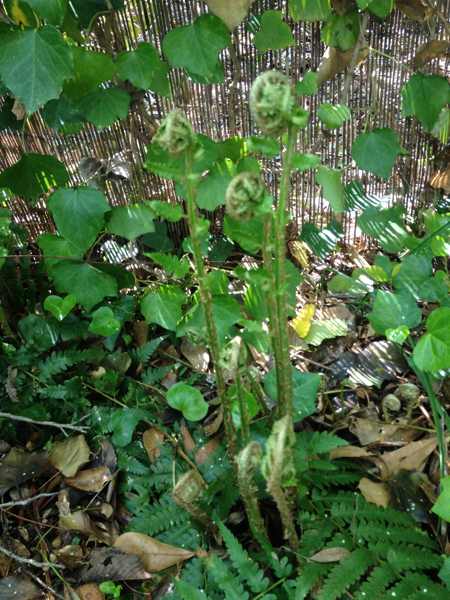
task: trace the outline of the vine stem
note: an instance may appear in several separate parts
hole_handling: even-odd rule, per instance
[[[194,261],[199,283],[199,294],[204,312],[209,348],[215,370],[218,395],[223,407],[225,429],[229,447],[231,460],[234,466],[234,460],[237,454],[237,438],[231,412],[231,405],[227,393],[223,371],[219,363],[219,347],[217,339],[217,332],[213,318],[211,293],[207,283],[200,241],[196,232],[198,224],[198,214],[195,203],[193,158],[192,149],[188,149],[186,153],[186,181],[188,208],[188,219],[193,249]]]

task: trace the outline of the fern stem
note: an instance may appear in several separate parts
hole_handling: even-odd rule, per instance
[[[258,600],[266,594],[271,590],[275,588],[280,585],[286,581],[287,577],[283,577],[283,578],[279,580],[270,586],[264,591],[257,595],[253,600]]]
[[[238,469],[238,480],[239,488],[246,510],[250,525],[266,540],[269,541],[268,536],[259,508],[257,489],[254,480],[254,474],[260,463],[261,459],[261,447],[258,442],[254,441],[247,444],[239,454],[237,459]]]
[[[240,416],[241,425],[242,441],[244,445],[247,445],[250,441],[249,421],[247,408],[242,379],[238,376],[235,381],[236,389],[236,393],[238,404]]]
[[[261,388],[259,384],[255,379],[247,367],[247,377],[249,381],[253,394],[257,402],[261,412],[263,416],[268,417],[270,416],[270,412],[264,401],[264,397]]]

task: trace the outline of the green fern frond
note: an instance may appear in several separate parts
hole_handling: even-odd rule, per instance
[[[230,558],[234,567],[236,568],[240,576],[241,581],[248,585],[253,592],[258,594],[266,590],[269,585],[269,580],[264,578],[264,573],[254,561],[248,557],[248,553],[244,550],[239,542],[223,524],[219,522],[218,526],[224,540],[229,551]]]
[[[240,492],[238,487],[232,484],[229,486],[224,488],[219,495],[215,498],[213,503],[214,505],[216,520],[223,520],[227,517],[230,512],[230,510],[240,497]]]
[[[354,600],[379,600],[383,593],[389,586],[392,583],[399,577],[389,563],[385,563],[381,566],[375,567],[365,582],[362,583],[358,590],[354,595]]]
[[[155,368],[150,367],[143,371],[141,377],[143,383],[153,385],[156,383],[160,383],[171,369],[174,368],[170,365],[165,367]]]
[[[415,573],[407,572],[402,580],[388,590],[387,597],[395,597],[400,600],[406,599],[409,600],[429,600],[431,597],[434,600],[448,600],[449,593],[443,588],[421,573]]]
[[[136,458],[125,453],[121,452],[117,448],[118,460],[118,467],[123,468],[126,472],[130,472],[137,475],[149,475],[151,472],[150,468],[142,463]]]
[[[105,352],[89,349],[74,351],[64,351],[54,352],[43,361],[40,361],[38,367],[39,369],[38,376],[41,381],[45,382],[53,376],[67,370],[67,368],[73,366],[78,363],[105,356]]]
[[[295,600],[304,600],[308,594],[325,575],[329,572],[330,568],[328,565],[314,562],[310,562],[309,564],[300,567],[301,573],[300,577],[297,578],[296,583],[296,591]]]
[[[173,579],[174,586],[180,597],[186,600],[210,600],[208,596],[201,590],[190,585],[190,584],[180,580]]]
[[[317,596],[318,600],[334,600],[342,596],[348,588],[361,578],[366,572],[368,568],[375,560],[369,551],[364,548],[358,548],[348,555],[333,568],[326,579],[322,588]]]
[[[440,555],[432,553],[426,548],[419,548],[411,544],[399,544],[389,550],[387,557],[388,562],[398,571],[406,570],[427,569],[442,567],[443,559]]]
[[[46,388],[42,388],[39,393],[40,397],[43,398],[62,399],[67,396],[67,389],[65,385],[60,384],[56,385],[50,386]]]
[[[249,593],[245,591],[243,586],[239,579],[235,577],[222,560],[219,559],[216,555],[212,555],[210,559],[207,562],[207,566],[220,588],[224,591],[227,600],[249,600]]]
[[[201,537],[199,532],[195,529],[190,521],[186,521],[184,522],[173,526],[155,537],[160,541],[190,551],[195,552],[201,543]]]
[[[170,494],[166,493],[160,497],[159,501],[155,501],[153,505],[149,505],[142,509],[133,519],[132,524],[125,529],[125,531],[133,531],[147,535],[152,536],[158,533],[169,529],[175,525],[186,522],[190,516],[187,511],[176,504]]]
[[[300,547],[300,553],[306,557],[310,557],[321,549],[325,544],[326,540],[332,536],[337,527],[334,523],[329,520],[322,521],[318,520],[309,524],[307,529],[304,532],[301,538]]]
[[[368,523],[363,520],[358,523],[356,534],[358,543],[364,541],[376,541],[387,537],[392,544],[408,543],[415,544],[429,548],[438,551],[438,547],[435,541],[431,539],[427,533],[416,529],[414,530],[396,526],[390,526],[388,530],[384,525],[376,523]]]
[[[361,473],[342,470],[338,470],[336,471],[330,472],[324,475],[316,471],[314,473],[302,478],[302,482],[306,484],[322,485],[328,487],[331,485],[347,485],[351,483],[359,482],[361,479]]]
[[[163,268],[167,273],[172,274],[173,279],[180,279],[184,277],[189,270],[189,262],[185,256],[181,261],[177,256],[167,253],[168,254],[158,253],[143,253],[147,256],[151,258],[157,264],[163,267]]]
[[[155,351],[166,336],[162,336],[149,341],[148,341],[143,345],[135,349],[132,349],[129,354],[133,362],[146,364],[148,362]]]
[[[296,441],[296,448],[298,444],[306,445],[308,455],[313,456],[319,454],[325,454],[336,448],[349,445],[349,442],[346,441],[331,433],[325,431],[320,433],[316,431],[312,435],[305,431],[303,431],[296,437],[302,441]]]

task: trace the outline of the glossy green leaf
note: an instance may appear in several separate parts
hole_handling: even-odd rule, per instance
[[[163,52],[173,67],[186,67],[191,71],[200,75],[207,76],[211,75],[215,69],[219,53],[230,44],[230,37],[225,23],[219,18],[212,14],[203,14],[192,24],[174,28],[165,36],[162,46]]]
[[[123,267],[119,266],[106,264],[99,262],[95,264],[95,268],[111,277],[116,281],[119,291],[123,289],[133,289],[136,283],[135,278],[133,272],[128,270]]]
[[[342,16],[336,12],[332,13],[327,19],[323,26],[321,34],[321,39],[329,46],[338,47],[344,52],[354,45],[358,36],[360,27],[359,22],[359,12],[355,9],[346,11]]]
[[[351,115],[349,108],[345,104],[341,104],[333,105],[329,103],[322,103],[319,108],[317,115],[322,122],[331,130],[341,127],[344,121],[350,119]]]
[[[326,339],[332,339],[338,337],[345,336],[348,332],[348,326],[346,322],[340,319],[326,319],[312,322],[311,326],[307,335],[303,338],[306,343],[318,346]]]
[[[229,238],[235,241],[245,250],[253,253],[258,251],[261,247],[263,235],[263,223],[261,217],[257,217],[249,221],[245,222],[236,221],[228,215],[225,215],[223,222],[223,233]]]
[[[375,128],[373,131],[360,134],[354,139],[351,153],[358,167],[383,178],[388,179],[399,154],[409,154],[398,144],[398,134],[389,128]]]
[[[325,227],[321,230],[315,225],[312,223],[305,223],[302,228],[300,238],[302,241],[306,242],[313,253],[319,258],[323,260],[330,255],[339,240],[344,236],[344,232],[340,223],[336,221],[332,221]]]
[[[443,106],[450,102],[450,85],[444,77],[436,74],[425,76],[421,73],[417,73],[411,77],[403,89],[402,93],[403,103],[403,116],[415,115],[425,126],[431,132],[438,119]]]
[[[109,307],[103,306],[96,310],[92,315],[93,319],[89,327],[89,331],[106,337],[113,335],[119,331],[121,326],[118,320],[114,316],[113,312]]]
[[[155,46],[148,42],[139,42],[136,50],[132,51],[123,51],[118,54],[115,61],[115,66],[117,74],[122,81],[128,80],[139,89],[154,91],[167,97],[170,97],[170,88],[168,78],[169,66],[164,62],[159,59],[158,52]]]
[[[213,71],[210,75],[206,76],[200,75],[191,71],[184,66],[184,71],[189,80],[195,83],[199,83],[203,85],[210,85],[214,83],[225,83],[225,78],[223,66],[219,57]]]
[[[21,319],[18,324],[18,331],[21,336],[29,345],[34,347],[33,351],[40,353],[44,352],[57,344],[59,333],[59,322],[52,318],[46,320],[33,314],[31,314]]]
[[[446,296],[448,292],[448,288],[446,284],[441,278],[431,277],[425,281],[421,284],[418,290],[418,297],[422,299],[430,302],[434,302],[442,300]]]
[[[218,264],[215,266],[221,266],[226,260],[230,254],[234,247],[234,244],[227,239],[219,238],[210,248],[208,252],[208,261]]]
[[[42,26],[37,29],[21,28],[0,22],[0,72],[4,83],[11,91],[24,105],[28,116],[35,112],[49,100],[58,98],[62,90],[63,80],[73,75],[73,66],[72,53],[58,30],[50,25]]]
[[[69,0],[27,0],[27,4],[44,20],[51,25],[57,26],[61,25],[68,8]]]
[[[393,343],[402,345],[407,338],[410,333],[409,329],[405,326],[401,326],[395,329],[387,329],[385,332],[386,338]]]
[[[395,0],[372,0],[368,6],[369,10],[374,14],[380,18],[385,19],[391,12],[394,6]]]
[[[68,314],[63,320],[60,324],[60,332],[62,340],[65,341],[76,339],[78,336],[85,340],[88,335],[89,321],[80,321],[76,316],[72,314]]]
[[[321,158],[315,154],[296,152],[293,157],[292,164],[294,170],[298,170],[302,172],[306,170],[312,169],[317,167],[321,163]]]
[[[386,282],[390,280],[390,277],[383,268],[380,267],[375,265],[363,268],[365,272],[372,278],[376,281],[381,282]]]
[[[41,25],[39,17],[31,7],[29,4],[20,0],[3,0],[4,8],[11,21],[18,25],[22,25],[36,29]],[[3,22],[7,22],[7,19],[3,18]]]
[[[103,193],[93,188],[86,186],[85,187],[60,189],[53,192],[47,201],[47,206],[54,219],[60,234],[76,248],[85,253],[92,245],[104,224],[105,213],[112,209],[107,202]]]
[[[358,225],[362,232],[378,240],[383,249],[391,253],[396,253],[401,251],[404,246],[404,240],[408,235],[403,224],[403,218],[404,208],[401,204],[387,209],[383,209],[379,206],[375,207],[371,206],[364,211],[362,215],[358,217]]]
[[[422,315],[413,298],[410,294],[400,295],[389,293],[378,289],[373,309],[368,315],[368,319],[377,333],[384,335],[387,329],[396,329],[402,326],[411,329],[420,324],[422,320]]]
[[[83,257],[83,253],[69,243],[65,238],[49,233],[45,233],[38,236],[36,240],[37,245],[42,249],[44,256],[52,256],[70,258],[81,260]],[[53,279],[53,265],[54,265],[61,260],[57,258],[48,258],[44,258],[49,278]]]
[[[342,274],[337,274],[332,277],[327,284],[328,290],[331,293],[342,293],[347,294],[358,297],[359,296],[363,296],[367,294],[369,290],[365,285],[349,277]]]
[[[147,206],[143,204],[135,204],[137,205],[119,206],[112,207],[111,216],[108,217],[106,228],[109,233],[115,234],[130,240],[134,239],[146,233],[155,231],[154,222],[153,222],[156,217],[155,213]]]
[[[447,557],[444,561],[444,563],[437,575],[445,584],[448,591],[450,591],[450,557]],[[450,504],[450,487],[448,483],[446,483],[444,488],[447,493],[447,500],[449,500],[449,506]]]
[[[261,153],[264,156],[273,158],[281,154],[280,146],[278,140],[263,137],[259,136],[251,136],[247,142],[247,148],[249,152]]]
[[[315,180],[318,185],[322,185],[323,191],[323,195],[330,204],[336,216],[340,214],[344,211],[344,200],[343,187],[341,181],[341,171],[338,169],[334,169],[320,164],[317,169]]]
[[[226,190],[229,184],[237,172],[235,164],[229,159],[220,159],[210,171],[207,177],[201,181],[197,188],[197,193],[196,202],[199,208],[207,210],[212,212],[221,205],[225,204],[225,200]]]
[[[43,112],[43,116],[47,123],[54,131],[58,131],[65,125],[72,125],[86,121],[84,113],[75,110],[71,102],[67,98],[66,94],[62,94],[58,100],[51,100],[44,105]]]
[[[253,42],[260,54],[264,54],[269,50],[279,50],[291,45],[295,44],[290,27],[282,21],[282,15],[281,11],[271,10],[263,12],[261,19],[259,32],[254,35]]]
[[[359,8],[362,10],[363,10],[369,6],[373,1],[374,0],[356,0],[357,3]]]
[[[304,75],[303,79],[295,84],[295,90],[298,95],[315,95],[318,93],[317,80],[317,73],[310,71]]]
[[[76,298],[74,295],[70,294],[63,298],[59,296],[51,295],[46,298],[44,304],[44,309],[50,311],[54,317],[61,321],[65,318],[76,305]]]
[[[141,311],[148,324],[155,323],[171,331],[176,331],[177,327],[177,323],[182,317],[182,311],[181,304],[188,297],[178,287],[171,285],[166,285],[159,288],[157,292],[150,293],[141,301]]]
[[[305,373],[292,368],[292,372],[294,388],[294,393],[295,421],[301,420],[315,413],[315,403],[320,382],[320,375],[313,373]],[[274,369],[266,374],[264,378],[264,387],[268,395],[275,401],[277,401],[277,385],[276,370]]]
[[[413,351],[413,358],[416,365],[422,370],[436,372],[450,367],[450,308],[444,307],[433,311],[426,321],[427,333],[420,338]]]
[[[74,77],[65,80],[63,83],[64,92],[69,100],[74,100],[95,92],[101,84],[114,78],[114,64],[109,54],[102,52],[89,50],[73,45],[70,47],[73,57],[73,63]]]
[[[289,4],[290,12],[294,22],[301,21],[306,21],[311,22],[320,20],[321,21],[326,20],[331,13],[331,9],[330,0],[292,0]]]
[[[198,421],[204,418],[208,411],[208,405],[205,401],[200,391],[196,388],[190,386],[183,382],[179,382],[170,387],[167,393],[167,403],[173,408],[182,412],[184,418],[193,421]]]
[[[93,124],[100,130],[106,127],[113,125],[116,119],[126,119],[131,98],[125,91],[119,88],[111,87],[113,88],[99,89],[93,93],[73,101],[72,105],[75,111],[79,111],[85,114],[87,120]]]
[[[144,411],[138,408],[132,408],[130,409],[113,411],[108,424],[109,428],[113,433],[111,440],[115,447],[121,448],[128,445],[131,442],[133,433],[137,425],[145,415]]]
[[[392,273],[392,266],[391,262],[388,257],[380,254],[375,257],[374,262],[374,266],[381,269],[387,274],[388,278],[390,278]]]
[[[118,288],[116,280],[112,277],[102,272],[91,265],[86,263],[77,263],[69,261],[60,261],[53,266],[53,278],[55,287],[57,291],[75,295],[78,303],[88,312],[97,304],[103,300],[106,296],[117,296],[118,292]]]
[[[396,273],[393,278],[393,285],[398,290],[403,290],[408,292],[417,300],[423,300],[420,291],[422,284],[432,276],[432,265],[430,259],[424,256],[413,255],[409,255],[402,260],[401,267]]]
[[[30,201],[37,202],[40,195],[45,194],[54,186],[64,186],[68,184],[69,178],[67,171],[64,165],[53,156],[34,153],[32,154],[23,154],[18,162],[12,166],[4,169],[0,176],[0,188],[9,188],[14,195],[23,197],[26,202]]]

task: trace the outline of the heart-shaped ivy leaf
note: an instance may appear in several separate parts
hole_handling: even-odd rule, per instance
[[[375,331],[380,334],[385,335],[387,330],[392,329],[396,329],[402,326],[410,329],[420,324],[422,319],[422,315],[412,296],[406,293],[401,295],[393,294],[380,290],[378,290],[374,304],[373,311],[368,314],[368,318]]]
[[[53,316],[62,321],[70,312],[74,308],[76,304],[76,298],[73,294],[69,294],[64,298],[55,295],[51,295],[46,298],[44,304],[44,309],[50,311],[53,315]]]
[[[114,316],[113,311],[108,307],[105,306],[101,307],[93,313],[93,319],[89,327],[89,331],[107,337],[116,333],[120,330],[120,323]]]
[[[312,223],[305,223],[302,228],[300,240],[306,242],[314,254],[319,258],[323,260],[332,252],[337,243],[340,238],[344,237],[344,232],[340,223],[336,221],[332,221],[320,231],[317,226]]]
[[[443,307],[436,310],[428,317],[427,324],[427,333],[418,342],[413,352],[413,358],[416,365],[422,370],[435,372],[450,367],[450,308]]]
[[[385,179],[389,178],[392,169],[399,154],[410,154],[402,148],[398,142],[398,134],[389,128],[376,128],[371,132],[363,133],[357,136],[353,142],[351,154],[359,168],[379,176]]]
[[[173,385],[167,392],[167,403],[173,408],[182,412],[183,416],[188,420],[194,421],[198,421],[204,418],[208,411],[208,405],[203,398],[201,392],[197,389],[182,382],[180,382]]]

